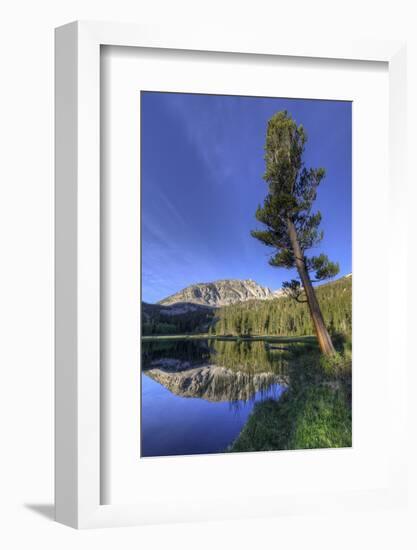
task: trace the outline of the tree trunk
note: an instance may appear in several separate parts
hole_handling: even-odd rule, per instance
[[[296,267],[300,277],[307,299],[307,301],[321,351],[325,355],[331,355],[336,353],[330,336],[325,325],[321,310],[305,264],[304,256],[299,244],[295,227],[292,221],[288,218],[287,222],[289,235],[294,254]]]

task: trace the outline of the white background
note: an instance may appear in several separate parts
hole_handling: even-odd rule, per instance
[[[407,38],[409,42],[408,83],[409,151],[417,151],[416,129],[416,107],[410,100],[417,97],[417,60],[416,17],[412,11],[413,2],[351,1],[342,3],[301,0],[297,2],[212,0],[204,4],[185,0],[143,2],[122,0],[22,1],[16,0],[1,11],[1,84],[0,89],[1,175],[0,228],[1,248],[0,293],[0,347],[2,376],[0,388],[1,449],[0,490],[0,545],[6,548],[88,548],[94,545],[100,548],[137,548],[141,543],[143,548],[246,548],[276,545],[287,549],[298,548],[416,548],[416,488],[414,467],[411,471],[411,507],[407,510],[337,516],[281,517],[275,520],[260,520],[77,532],[49,521],[44,513],[51,515],[53,492],[53,27],[75,19],[90,19],[138,22],[168,22],[173,25],[222,22],[247,27],[249,33],[255,27],[267,32],[298,34],[308,33],[346,36]],[[410,426],[410,459],[416,464],[415,433],[416,411],[413,398],[416,376],[410,363],[410,408],[414,424]],[[416,233],[411,196],[416,197],[416,189],[409,188],[410,198],[403,207],[411,213],[410,230]],[[410,293],[410,313],[415,305],[415,297]],[[386,269],[388,259],[382,258],[381,269]],[[415,250],[410,250],[410,261],[414,261]],[[410,153],[409,166],[413,169],[413,157]],[[393,364],[393,383],[395,387],[395,368]]]

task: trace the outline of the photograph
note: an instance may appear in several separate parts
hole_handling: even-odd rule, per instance
[[[140,458],[223,453],[344,448],[352,447],[352,102],[339,100],[183,93],[148,90],[140,92],[140,162],[141,266],[140,397]]]

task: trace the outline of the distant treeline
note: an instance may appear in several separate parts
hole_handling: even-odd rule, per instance
[[[180,334],[187,334],[199,332],[208,332],[209,327],[214,317],[214,311],[207,308],[202,308],[201,310],[193,311],[176,315],[164,315],[162,310],[147,304],[142,306],[143,313],[142,336],[157,335]]]
[[[204,309],[176,315],[165,315],[158,307],[147,304],[143,306],[143,312],[142,335],[184,334],[209,332],[218,335],[263,335],[294,336],[309,335],[314,333],[307,304],[299,303],[292,299],[287,297],[270,300],[256,300],[239,303],[214,310]],[[317,294],[326,323],[330,331],[347,334],[351,333],[352,317],[352,280],[350,276],[316,288]]]
[[[292,299],[287,297],[266,301],[252,301],[235,304],[217,310],[215,320],[210,327],[210,333],[215,334],[248,335],[255,334],[295,336],[313,334],[314,331],[307,304],[299,303]],[[352,278],[348,277],[324,285],[316,289],[317,295],[326,324],[331,332],[350,333],[352,324]]]

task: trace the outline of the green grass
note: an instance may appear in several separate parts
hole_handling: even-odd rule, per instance
[[[321,386],[316,388],[309,388],[305,394],[294,399],[289,392],[278,401],[270,400],[257,404],[247,423],[238,438],[229,450],[237,452],[250,451],[350,447],[352,443],[351,434],[351,413],[342,393],[333,391],[330,387]]]
[[[294,424],[294,429],[291,435],[290,442],[292,448],[302,449],[319,448],[350,447],[352,443],[351,430],[351,410],[347,404],[345,396],[342,390],[334,390],[328,386],[310,387],[301,399]]]
[[[329,361],[323,361],[319,353],[313,351],[307,355],[300,355],[290,367],[290,387],[279,400],[269,400],[256,405],[241,433],[228,450],[233,452],[252,451],[352,447],[351,382],[351,365],[348,357],[338,354],[330,369]]]

